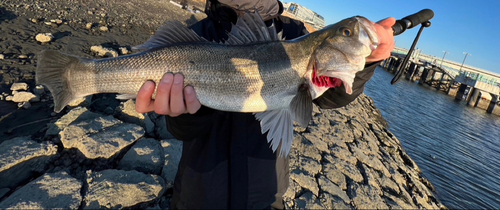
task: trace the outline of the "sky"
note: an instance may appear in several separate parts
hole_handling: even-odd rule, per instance
[[[301,5],[315,12],[324,17],[326,25],[332,24],[346,18],[358,15],[363,16],[375,22],[390,17],[400,19],[424,9],[432,9],[436,15],[430,20],[431,26],[423,30],[416,48],[421,49],[423,54],[431,55],[441,59],[446,51],[445,60],[462,63],[465,56],[464,52],[469,54],[465,61],[465,65],[476,67],[491,72],[500,73],[500,68],[498,55],[500,51],[500,0],[397,0],[354,0],[350,1],[328,0],[283,0],[283,2],[293,2]],[[396,46],[409,49],[411,46],[420,26],[416,26],[395,37]]]

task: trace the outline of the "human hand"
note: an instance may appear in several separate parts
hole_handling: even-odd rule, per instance
[[[377,31],[379,44],[375,50],[373,50],[371,54],[366,59],[366,63],[371,63],[383,60],[389,58],[393,49],[395,45],[393,31],[392,26],[395,24],[396,20],[392,17],[380,21],[375,24],[375,27]]]
[[[182,74],[178,74],[166,73],[160,81],[156,92],[156,97],[153,101],[152,96],[155,91],[155,83],[151,81],[145,82],[139,91],[136,100],[136,112],[143,113],[154,111],[158,114],[174,117],[187,113],[194,114],[200,109],[201,105],[197,98],[193,86],[188,86],[184,87],[184,78]]]

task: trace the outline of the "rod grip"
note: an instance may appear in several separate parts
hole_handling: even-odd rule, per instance
[[[414,14],[408,16],[396,21],[395,25],[392,28],[394,32],[393,35],[398,35],[402,33],[407,29],[410,29],[427,21],[428,21],[434,17],[434,13],[432,10],[428,9],[424,9]]]

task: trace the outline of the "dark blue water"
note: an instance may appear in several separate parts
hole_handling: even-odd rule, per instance
[[[389,85],[393,75],[378,67],[372,80],[366,85],[365,94],[371,97],[389,125],[389,130],[394,133],[410,156],[418,165],[427,179],[435,186],[438,199],[449,208],[474,209],[500,209],[500,116],[487,114],[485,110],[466,106],[464,102],[457,102],[450,96],[427,86],[423,86],[402,79],[397,85]]]

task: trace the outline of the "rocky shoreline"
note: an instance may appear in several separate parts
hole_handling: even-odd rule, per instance
[[[50,95],[43,87],[34,85],[34,71],[36,64],[36,53],[44,49],[54,49],[85,57],[112,56],[126,54],[130,47],[143,43],[164,20],[177,19],[189,24],[203,18],[203,14],[192,14],[166,1],[150,0],[121,2],[113,0],[69,1],[50,2],[26,0],[16,1],[8,0],[0,3],[0,75],[1,79],[0,116],[0,202],[0,208],[82,208],[86,209],[105,208],[136,208],[167,209],[172,195],[172,184],[180,157],[182,142],[174,139],[166,130],[164,117],[152,113],[144,115],[135,112],[134,101],[117,101],[112,94],[103,94],[82,99],[59,114],[54,113]],[[300,208],[370,209],[375,208],[391,209],[444,208],[434,194],[432,185],[423,176],[418,167],[406,153],[398,140],[387,128],[387,124],[369,97],[363,95],[343,109],[323,110],[315,107],[313,120],[307,129],[295,128],[295,138],[290,156],[290,187],[285,195],[286,207],[291,209]],[[91,50],[93,45],[116,53],[104,54]],[[47,42],[35,39],[38,34],[46,35],[51,39]]]

